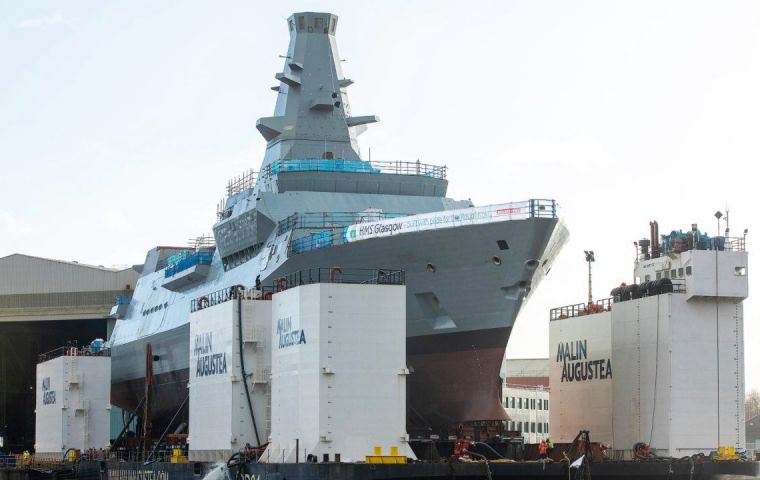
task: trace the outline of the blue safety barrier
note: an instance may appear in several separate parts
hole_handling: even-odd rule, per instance
[[[211,265],[212,253],[207,251],[199,251],[181,260],[177,263],[167,265],[165,272],[165,278],[168,278],[180,272],[196,265]]]
[[[120,295],[116,297],[115,304],[118,305],[126,305],[130,304],[131,298],[131,297]]]
[[[271,165],[271,174],[277,174],[281,172],[300,171],[325,171],[338,172],[361,173],[381,173],[381,170],[372,167],[371,163],[359,160],[341,160],[319,159],[289,159],[273,162]]]
[[[293,254],[297,254],[328,247],[333,246],[333,236],[332,231],[327,230],[296,239],[291,242],[291,250]]]

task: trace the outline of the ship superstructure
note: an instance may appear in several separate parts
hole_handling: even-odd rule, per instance
[[[269,285],[291,272],[320,267],[402,269],[406,277],[409,424],[429,429],[444,429],[463,422],[507,419],[499,400],[499,370],[509,335],[522,303],[550,269],[567,236],[553,200],[529,200],[475,208],[471,201],[447,199],[447,167],[414,162],[363,160],[356,139],[378,117],[352,115],[346,90],[353,82],[343,75],[335,38],[338,17],[328,13],[303,12],[289,17],[290,42],[283,70],[277,74],[275,115],[260,119],[255,126],[268,143],[260,171],[248,172],[229,184],[225,200],[220,205],[212,243],[202,239],[190,248],[160,247],[150,250],[130,304],[117,322],[111,340],[113,361],[112,402],[134,412],[144,395],[148,343],[153,353],[152,375],[154,428],[172,416],[187,395],[189,319],[192,302],[216,302],[235,286]]]

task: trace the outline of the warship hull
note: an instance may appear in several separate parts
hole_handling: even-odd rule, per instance
[[[363,268],[369,265],[404,270],[407,288],[407,363],[411,373],[409,383],[409,424],[442,430],[462,422],[507,419],[499,398],[499,372],[510,332],[522,304],[548,271],[567,236],[565,226],[557,218],[532,218],[408,233],[345,244],[291,256],[262,280],[265,285],[288,273],[315,267]],[[136,408],[145,391],[145,351],[148,342],[158,359],[153,366],[153,429],[159,428],[174,414],[187,395],[189,348],[189,327],[186,319],[180,326],[112,346],[112,402],[130,412]],[[234,276],[225,271],[212,283],[194,289],[183,298],[177,297],[167,308],[166,315],[190,316],[190,300],[220,287],[238,284],[252,285],[258,272],[257,262],[251,261],[234,269]],[[507,241],[507,248],[499,247],[499,240]]]
[[[259,118],[255,127],[268,143],[260,169],[231,180],[217,212],[213,243],[197,243],[192,251],[160,246],[149,253],[126,315],[117,322],[111,339],[113,403],[133,412],[145,393],[147,344],[158,359],[151,362],[153,383],[152,418],[154,432],[169,420],[187,396],[189,345],[188,323],[193,301],[210,303],[236,286],[253,287],[260,280],[264,287],[283,277],[315,268],[331,268],[403,271],[406,288],[406,320],[409,423],[427,428],[445,429],[463,422],[506,419],[499,397],[499,370],[509,335],[522,304],[548,272],[568,233],[557,217],[555,200],[538,200],[477,207],[470,201],[447,198],[447,167],[417,162],[363,160],[357,138],[368,126],[380,120],[376,115],[353,115],[346,89],[355,82],[344,76],[335,37],[338,17],[325,12],[298,12],[287,19],[290,40],[282,71],[275,74],[277,96],[273,116]]]

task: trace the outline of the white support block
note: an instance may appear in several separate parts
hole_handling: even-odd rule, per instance
[[[78,356],[64,355],[41,363],[37,365],[36,436],[35,450],[37,454],[51,454],[60,455],[70,448],[82,450],[108,448],[110,439],[110,389],[111,379],[110,356]]]
[[[225,461],[234,453],[248,445],[255,446],[266,443],[269,434],[267,420],[269,413],[269,381],[271,356],[269,334],[271,319],[271,301],[261,300],[233,300],[193,312],[190,317],[190,351],[189,406],[190,410],[189,429],[189,461]],[[241,340],[246,375],[245,382],[241,362]],[[246,387],[252,399],[249,407]],[[242,321],[242,339],[238,322]],[[251,409],[256,422],[256,429],[251,416]]]
[[[366,455],[372,455],[375,446],[398,447],[400,454],[415,458],[406,437],[406,287],[394,285],[363,285],[324,283],[296,287],[274,295],[272,302],[272,429],[271,442],[264,455],[264,461],[292,463],[311,454],[322,460],[325,454],[332,460],[339,454],[342,462],[363,461]]]

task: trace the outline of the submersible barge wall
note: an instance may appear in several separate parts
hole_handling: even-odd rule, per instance
[[[488,478],[492,480],[538,478],[563,480],[569,478],[568,463],[515,462],[499,463],[470,462],[466,463],[416,463],[395,465],[354,463],[246,464],[230,470],[230,477],[248,480],[408,480],[479,479]],[[207,464],[155,462],[147,465],[141,462],[95,461],[80,461],[74,469],[45,472],[22,468],[7,470],[0,469],[0,480],[26,480],[34,478],[66,478],[112,480],[199,480],[205,477]],[[760,478],[760,463],[743,461],[739,462],[711,461],[698,462],[661,460],[646,462],[605,462],[591,465],[590,476],[597,480],[610,479],[753,479]]]

